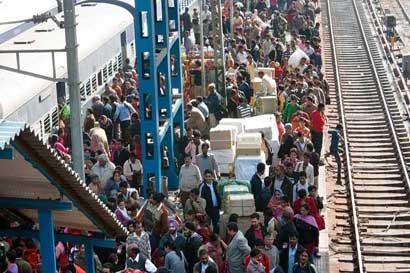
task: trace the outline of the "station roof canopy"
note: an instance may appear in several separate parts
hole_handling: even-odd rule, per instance
[[[0,198],[35,200],[55,200],[72,202],[74,208],[70,211],[53,211],[53,221],[56,228],[65,227],[89,231],[103,232],[109,237],[123,236],[128,233],[115,216],[86,185],[80,178],[49,145],[45,144],[25,123],[0,120]],[[34,223],[38,223],[38,213],[35,209],[16,208],[17,212],[29,219]]]

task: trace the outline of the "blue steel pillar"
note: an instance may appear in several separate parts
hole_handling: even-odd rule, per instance
[[[57,268],[56,265],[55,253],[54,230],[53,224],[52,211],[48,209],[38,209],[39,222],[40,228],[40,250],[42,262],[42,273],[55,273]]]
[[[140,100],[141,133],[142,155],[142,163],[144,167],[143,178],[143,188],[145,192],[142,193],[145,197],[148,183],[148,178],[155,175],[155,189],[160,191],[161,167],[159,129],[158,96],[158,78],[156,66],[154,15],[154,6],[152,0],[135,0],[134,20],[135,24],[135,46],[138,69],[139,88]],[[147,115],[146,109],[151,109],[150,115]]]
[[[87,241],[84,243],[85,249],[85,254],[86,268],[86,272],[89,273],[95,273],[95,269],[94,252],[94,246],[92,242],[91,241]]]
[[[173,89],[177,89],[181,97],[182,102],[180,107],[177,111],[174,118],[175,123],[179,124],[181,132],[181,139],[184,132],[184,122],[183,111],[184,113],[183,106],[184,106],[183,99],[183,88],[182,75],[182,71],[181,58],[182,60],[181,49],[182,37],[179,36],[170,49],[170,56],[175,60],[174,65],[174,74],[171,73],[171,84]],[[176,32],[179,35],[180,31],[179,2],[181,1],[177,0],[173,0],[175,5],[172,7],[168,7],[168,14],[169,20],[175,22]]]
[[[162,20],[156,22],[156,26],[157,34],[164,37],[163,43],[157,43],[157,46],[166,49],[167,53],[166,57],[161,62],[158,67],[158,71],[164,75],[165,81],[165,94],[159,97],[159,103],[160,109],[166,109],[166,116],[161,118],[165,118],[169,125],[168,129],[163,139],[162,138],[161,148],[167,147],[168,151],[169,167],[165,168],[162,164],[163,169],[162,170],[164,175],[168,177],[168,185],[172,185],[171,189],[175,188],[175,184],[177,183],[176,170],[174,162],[174,150],[173,146],[174,142],[174,125],[172,117],[172,96],[171,71],[170,67],[171,65],[169,35],[168,0],[161,0],[162,4]]]

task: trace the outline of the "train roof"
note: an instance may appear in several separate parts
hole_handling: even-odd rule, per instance
[[[35,0],[37,1],[29,0],[0,0],[0,22],[6,22],[20,20],[30,18],[35,14],[39,14],[50,11],[57,8],[57,0]],[[11,30],[15,29],[24,23],[19,23],[15,24],[0,25],[0,35]]]
[[[77,22],[77,39],[79,46],[79,61],[84,59],[117,34],[125,30],[133,21],[132,15],[124,9],[113,5],[105,4],[98,4],[94,6],[76,6]],[[4,70],[0,70],[0,119],[5,118],[14,112],[52,83],[49,81]],[[50,20],[48,22],[39,24],[8,41],[0,45],[0,50],[28,50],[51,49],[61,49],[65,48],[65,36],[64,29],[60,29],[55,23]],[[20,60],[21,68],[33,72],[49,76],[52,76],[52,67],[51,54],[41,53],[30,54],[21,55]],[[57,77],[63,77],[66,73],[66,57],[65,53],[57,53],[55,58]],[[16,67],[16,59],[15,54],[1,54],[0,64]],[[58,20],[63,21],[62,13],[57,15]],[[14,44],[16,43],[26,42],[28,44]]]

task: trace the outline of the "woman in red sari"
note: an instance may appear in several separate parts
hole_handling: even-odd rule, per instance
[[[227,265],[225,261],[225,254],[227,249],[227,245],[224,241],[220,239],[218,235],[214,233],[213,232],[210,236],[209,242],[206,245],[208,249],[209,256],[214,260],[218,267],[218,273],[226,273],[228,272],[227,267]]]

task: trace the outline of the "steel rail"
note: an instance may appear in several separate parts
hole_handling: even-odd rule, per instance
[[[388,61],[390,58],[392,63],[388,62],[389,66],[392,71],[396,70],[399,76],[394,75],[394,79],[400,80],[403,86],[403,88],[396,86],[399,91],[398,93],[404,105],[405,111],[408,119],[410,119],[410,110],[407,104],[404,96],[400,89],[404,89],[403,90],[410,102],[410,91],[403,76],[403,75],[390,46],[390,44],[383,33],[383,26],[381,22],[379,17],[378,17],[373,4],[371,0],[367,0],[367,4],[369,8],[375,19],[374,25],[380,29],[381,29],[382,33],[377,35],[381,45],[385,44],[384,50],[382,51],[384,56]],[[399,83],[395,80],[396,84]],[[410,183],[408,186],[410,187]],[[401,1],[397,0],[395,1]],[[410,18],[409,21],[410,24]]]
[[[380,96],[382,99],[383,104],[386,116],[387,117],[392,136],[396,152],[399,159],[401,168],[406,184],[410,186],[410,181],[406,163],[401,149],[399,139],[397,135],[391,114],[384,94],[383,89],[377,70],[367,39],[360,16],[356,2],[356,0],[352,0],[354,7],[356,16],[358,20],[360,29],[364,44],[365,44],[369,60],[371,63],[372,68]]]
[[[396,1],[398,4],[401,10],[405,17],[405,18],[410,25],[410,17],[405,8],[402,2],[400,1],[402,0],[396,0]]]
[[[339,102],[340,117],[343,128],[342,132],[344,140],[345,162],[345,176],[347,180],[347,184],[349,185],[350,199],[351,204],[352,208],[352,217],[354,234],[353,234],[355,238],[356,258],[358,265],[358,273],[364,273],[365,271],[362,258],[360,236],[359,230],[358,228],[359,224],[356,205],[354,198],[353,185],[353,181],[351,163],[351,159],[349,153],[348,138],[344,109],[344,105],[340,77],[339,73],[337,57],[336,48],[336,44],[334,36],[332,18],[330,0],[326,0],[327,2],[327,10],[331,48],[333,60],[333,66],[335,82],[335,85]]]
[[[334,63],[333,62],[336,83],[335,83],[337,92],[338,90],[339,104],[342,124],[343,126],[343,134],[346,140],[344,144],[346,163],[347,180],[349,187],[349,194],[352,210],[352,214],[353,228],[355,240],[356,256],[357,264],[359,272],[367,272],[364,263],[360,239],[359,223],[358,218],[357,203],[355,199],[354,185],[351,168],[351,159],[349,153],[349,147],[343,99],[337,58],[335,38],[332,21],[330,2],[331,1],[327,0],[329,21],[329,30]],[[407,167],[400,145],[399,139],[396,132],[393,120],[383,89],[380,78],[379,78],[377,69],[367,38],[368,33],[365,31],[359,10],[355,0],[351,0],[361,37],[366,50],[365,51],[370,64],[377,91],[381,100],[384,114],[390,130],[390,136],[392,140],[392,144],[393,148],[396,152],[396,157],[398,160],[399,170],[404,181],[409,187],[409,176],[407,171]]]

